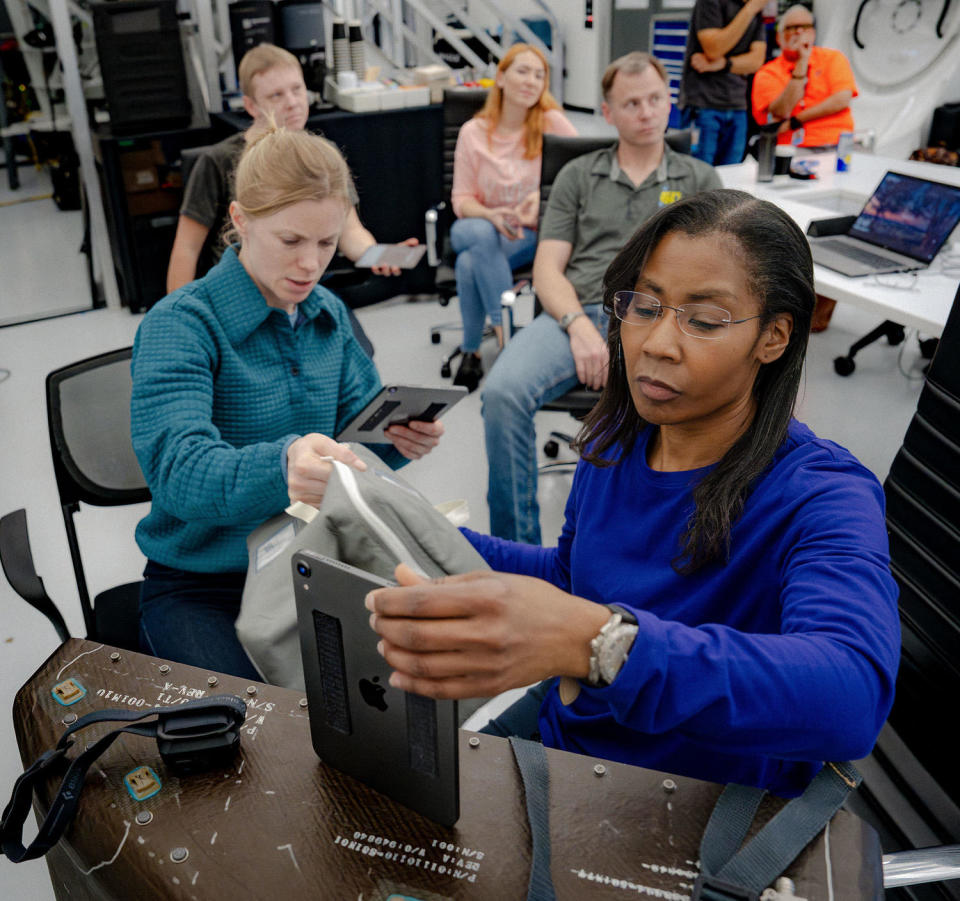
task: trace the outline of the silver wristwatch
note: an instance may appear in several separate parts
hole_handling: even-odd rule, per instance
[[[561,317],[558,322],[559,326],[564,333],[567,333],[572,323],[581,316],[585,316],[587,314],[582,310],[574,312],[568,312]]]
[[[586,681],[590,686],[601,687],[609,685],[615,680],[632,647],[638,632],[636,620],[629,612],[617,607],[610,607],[611,615],[596,637],[592,639],[590,644],[591,654],[589,664],[589,671]]]

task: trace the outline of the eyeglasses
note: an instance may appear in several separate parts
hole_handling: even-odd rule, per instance
[[[724,339],[730,326],[760,318],[760,314],[738,320],[733,320],[730,312],[724,308],[710,304],[692,303],[677,307],[665,306],[656,297],[633,291],[619,291],[614,293],[614,312],[619,320],[629,325],[638,326],[649,326],[661,318],[664,310],[673,310],[676,314],[678,326],[683,333],[691,337],[712,340]]]
[[[807,24],[784,25],[781,30],[783,34],[790,34],[799,33],[808,30],[813,30],[816,26],[812,23],[805,23]]]
[[[651,111],[656,111],[669,104],[669,95],[665,92],[658,92],[643,98],[639,98],[631,97],[621,104],[622,108],[632,111],[642,105],[646,105]]]

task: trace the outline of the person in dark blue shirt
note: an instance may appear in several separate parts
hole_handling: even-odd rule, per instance
[[[604,288],[611,369],[604,392],[577,440],[581,452],[558,548],[542,548],[466,533],[493,569],[426,583],[401,567],[398,587],[376,590],[367,599],[381,652],[394,669],[392,685],[433,697],[472,697],[540,683],[485,731],[528,736],[536,730],[549,746],[714,781],[758,785],[784,796],[799,794],[825,760],[856,759],[869,753],[892,704],[900,644],[896,586],[890,574],[882,486],[847,450],[817,436],[793,418],[815,298],[811,257],[804,235],[782,211],[743,192],[708,191],[666,207],[640,228],[607,270]]]

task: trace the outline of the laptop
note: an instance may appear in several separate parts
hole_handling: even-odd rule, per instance
[[[853,223],[843,235],[809,239],[814,262],[849,276],[856,276],[913,270],[926,268],[941,249],[960,219],[960,187],[888,171]]]
[[[371,630],[364,598],[370,590],[392,584],[364,571],[308,550],[293,554],[292,567],[312,743],[317,755],[326,763],[442,825],[451,827],[459,816],[458,722],[456,701],[439,701],[399,690],[389,685],[390,667],[375,649],[379,637]]]

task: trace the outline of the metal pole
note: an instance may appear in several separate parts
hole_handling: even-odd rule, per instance
[[[196,17],[203,69],[207,86],[207,99],[209,107],[208,112],[220,112],[223,107],[219,76],[219,69],[216,46],[212,9],[209,0],[195,0],[194,7]]]
[[[84,185],[91,224],[91,252],[93,256],[94,270],[99,277],[107,307],[120,308],[121,302],[113,262],[100,185],[93,155],[92,137],[87,116],[86,104],[80,80],[78,62],[74,45],[70,19],[66,0],[50,0],[51,23],[53,27],[57,51],[63,70],[64,86],[74,145],[80,161],[81,177]]]

